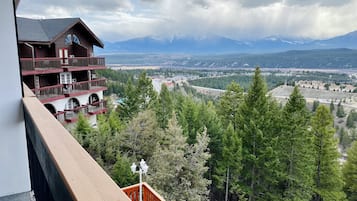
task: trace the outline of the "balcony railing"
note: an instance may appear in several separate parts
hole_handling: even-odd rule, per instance
[[[101,57],[77,57],[65,58],[50,57],[46,58],[21,58],[20,61],[22,69],[23,70],[25,70],[29,71],[39,69],[39,70],[43,69],[60,68],[65,67],[69,67],[74,66],[72,67],[91,66],[104,66],[105,64],[105,58]]]
[[[48,111],[28,88],[24,85],[24,92],[25,96],[23,99],[26,130],[28,142],[29,156],[29,161],[31,176],[31,182],[37,200],[56,201],[61,201],[65,200],[72,201],[131,201],[128,197],[115,183],[96,162],[80,145],[72,136]]]
[[[87,105],[83,105],[83,106],[76,107],[73,109],[68,109],[64,110],[65,114],[64,112],[64,119],[67,121],[72,121],[77,119],[79,114],[79,113],[86,114],[88,113],[88,107]]]
[[[74,93],[79,91],[83,91],[90,90],[98,88],[106,87],[106,79],[104,78],[99,78],[101,79],[89,80],[90,81],[77,82],[67,85],[61,84],[50,86],[43,87],[36,89],[31,89],[40,100],[51,98],[58,96],[62,96],[62,95]]]
[[[106,80],[105,78],[101,78],[101,79],[90,80],[88,81],[76,82],[69,85],[69,92],[73,91],[74,90],[87,90],[91,89],[95,87],[105,87],[106,85]]]
[[[42,69],[57,68],[61,68],[61,59],[59,58],[21,58],[20,61],[22,70],[29,70]]]
[[[69,122],[73,122],[77,120],[78,118],[79,113],[81,113],[85,115],[92,115],[106,112],[106,102],[103,100],[99,101],[94,103],[81,106],[77,107],[73,109],[67,109],[54,114],[54,115],[58,121],[62,122],[60,123]]]
[[[142,185],[143,194],[142,201],[165,201],[164,198],[163,198],[153,189],[147,183],[143,182]],[[122,189],[132,201],[139,201],[139,191],[140,185],[138,184],[136,184],[131,186],[123,188]]]
[[[63,95],[63,85],[61,84],[57,85],[50,86],[44,87],[42,87],[38,89],[32,89],[32,90],[35,94],[37,97],[41,97],[41,99],[54,97],[59,95]]]
[[[97,114],[95,113],[101,112],[105,110],[106,110],[106,102],[104,100],[100,100],[102,101],[95,102],[91,104],[88,105],[88,110],[86,111],[90,114]]]

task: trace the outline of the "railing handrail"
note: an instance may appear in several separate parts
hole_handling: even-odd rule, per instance
[[[62,59],[58,57],[42,57],[40,58],[20,58],[20,61],[36,61],[34,62],[39,61],[48,61],[46,60],[55,61],[59,61]]]
[[[105,57],[100,57],[97,56],[93,57],[70,57],[66,58],[54,57],[44,57],[28,58],[29,57],[24,58],[20,58],[21,61],[38,61],[51,60],[55,60],[72,59],[93,59],[91,58],[96,59],[105,59]]]
[[[43,90],[56,88],[63,87],[63,84],[56,84],[58,85],[54,85],[42,87],[36,89],[35,87],[35,89],[31,89],[32,91],[41,90],[39,91]]]
[[[100,78],[98,79],[89,80],[85,81],[73,82],[72,85],[77,85],[89,83],[93,83],[101,81],[106,81],[106,78]]]
[[[165,201],[165,199],[156,192],[150,185],[145,182],[142,182],[143,190],[145,195],[145,192],[146,188],[156,199],[154,200],[159,201]],[[128,192],[139,191],[139,189],[140,183],[136,184],[126,187],[122,188],[121,188],[128,196]],[[144,198],[143,201],[146,201]]]
[[[31,140],[40,140],[40,143],[44,145],[44,150],[39,150],[49,155],[48,160],[44,160],[43,157],[39,157],[42,169],[44,164],[53,163],[55,168],[54,170],[57,174],[67,190],[72,200],[87,201],[131,201],[128,197],[88,153],[80,145],[74,138],[54,117],[43,105],[26,86],[24,86],[25,96],[23,100],[25,111],[27,132],[30,136]],[[48,172],[44,169],[44,174],[50,184],[57,182],[54,172]],[[49,189],[53,194],[60,190],[57,186],[53,186],[49,185]],[[61,198],[61,195],[53,195]]]
[[[76,82],[74,82],[68,85],[77,85],[89,83],[93,83],[101,81],[106,81],[106,78],[101,78],[97,79],[91,80]],[[39,90],[39,91],[43,90],[56,88],[60,87],[64,87],[64,84],[58,84],[54,85],[48,86],[32,89],[31,89],[32,91]]]

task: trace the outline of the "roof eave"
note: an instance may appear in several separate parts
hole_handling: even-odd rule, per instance
[[[22,40],[18,40],[18,43],[22,44],[23,43],[27,43],[37,45],[50,45],[53,43],[49,41],[48,42],[44,41],[30,41]]]

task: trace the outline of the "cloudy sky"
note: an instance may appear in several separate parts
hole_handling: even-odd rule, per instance
[[[137,37],[151,36],[161,38],[170,38],[174,36],[183,36],[204,37],[214,35],[218,35],[240,40],[261,38],[269,36],[301,37],[305,38],[322,39],[340,35],[357,30],[357,0],[56,0],[21,0],[17,12],[18,16],[38,18],[80,17],[102,40],[111,41],[119,41]]]

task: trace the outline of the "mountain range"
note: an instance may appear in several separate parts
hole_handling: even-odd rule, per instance
[[[96,48],[95,52],[100,55],[120,53],[178,53],[201,54],[216,54],[239,53],[271,53],[292,50],[330,49],[341,48],[357,49],[357,31],[355,31],[350,33],[332,38],[321,40],[301,39],[272,36],[257,40],[241,41],[219,36],[214,36],[197,38],[193,37],[174,37],[170,39],[161,39],[153,37],[148,37],[136,38],[124,41],[114,42],[110,42],[104,41],[105,48],[103,49]]]

